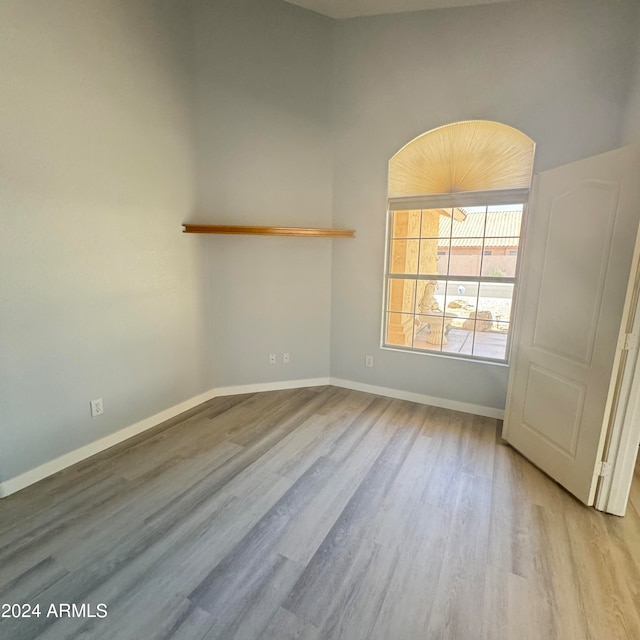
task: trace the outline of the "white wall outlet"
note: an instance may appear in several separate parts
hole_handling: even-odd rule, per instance
[[[374,362],[373,357],[372,355],[366,355],[366,357],[365,361],[366,367],[372,367],[374,366]]]
[[[271,365],[275,365],[277,360],[276,358],[276,354],[274,353],[270,354],[269,355],[269,364]]]
[[[282,360],[283,364],[290,364],[290,354],[288,353],[283,353],[283,357]]]
[[[104,413],[104,407],[102,398],[98,398],[100,399],[90,400],[91,416],[95,417]]]

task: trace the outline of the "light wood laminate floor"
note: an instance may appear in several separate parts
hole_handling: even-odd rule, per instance
[[[0,502],[0,601],[11,603],[40,603],[44,613],[51,603],[107,604],[106,619],[41,618],[0,620],[1,639],[91,640],[318,639],[381,640],[607,640],[640,638],[640,489],[635,487],[628,516],[620,519],[585,508],[499,440],[496,420],[330,387],[321,387],[220,398]]]

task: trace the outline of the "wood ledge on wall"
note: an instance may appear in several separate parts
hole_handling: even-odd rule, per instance
[[[183,224],[183,233],[214,234],[231,234],[254,235],[284,236],[307,237],[350,238],[355,238],[355,231],[348,229],[318,228],[282,227],[264,226],[213,225],[191,224]]]

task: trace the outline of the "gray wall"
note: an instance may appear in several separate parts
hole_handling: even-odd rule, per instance
[[[210,387],[203,355],[202,271],[197,245],[181,234],[180,224],[192,209],[194,193],[191,118],[191,24],[187,6],[166,0],[103,0],[99,3],[65,0],[2,0],[0,7],[0,76],[3,88],[0,103],[0,274],[0,417],[1,481],[167,408]],[[89,399],[103,397],[106,414],[95,419],[89,418]]]
[[[627,143],[634,143],[640,146],[640,3],[637,10],[638,16],[636,21],[635,56],[635,66],[629,86],[628,99],[626,111],[624,135],[624,141]]]
[[[331,226],[331,20],[278,0],[197,0],[195,4],[198,129],[198,200],[191,220],[206,223],[316,227]],[[207,272],[211,305],[208,349],[214,368],[216,386],[329,376],[330,297],[332,240],[237,236],[204,236],[190,239],[205,250],[209,261]],[[291,364],[284,366],[279,361],[283,352],[291,353]],[[268,365],[268,353],[278,353],[278,365]]]
[[[517,127],[537,142],[536,170],[543,170],[610,149],[621,142],[621,124],[631,68],[630,52],[635,38],[635,0],[605,3],[598,0],[539,0],[458,9],[356,19],[337,23],[335,33],[334,144],[334,224],[357,229],[356,241],[334,246],[332,293],[332,372],[334,376],[493,407],[504,407],[508,374],[507,368],[379,349],[381,316],[387,160],[403,145],[421,133],[450,122],[476,118],[495,120]],[[365,354],[375,355],[375,368],[365,369]]]

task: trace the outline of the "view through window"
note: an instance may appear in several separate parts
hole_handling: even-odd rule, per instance
[[[507,360],[523,211],[523,204],[459,207],[390,211],[389,225],[383,346],[502,362]]]

